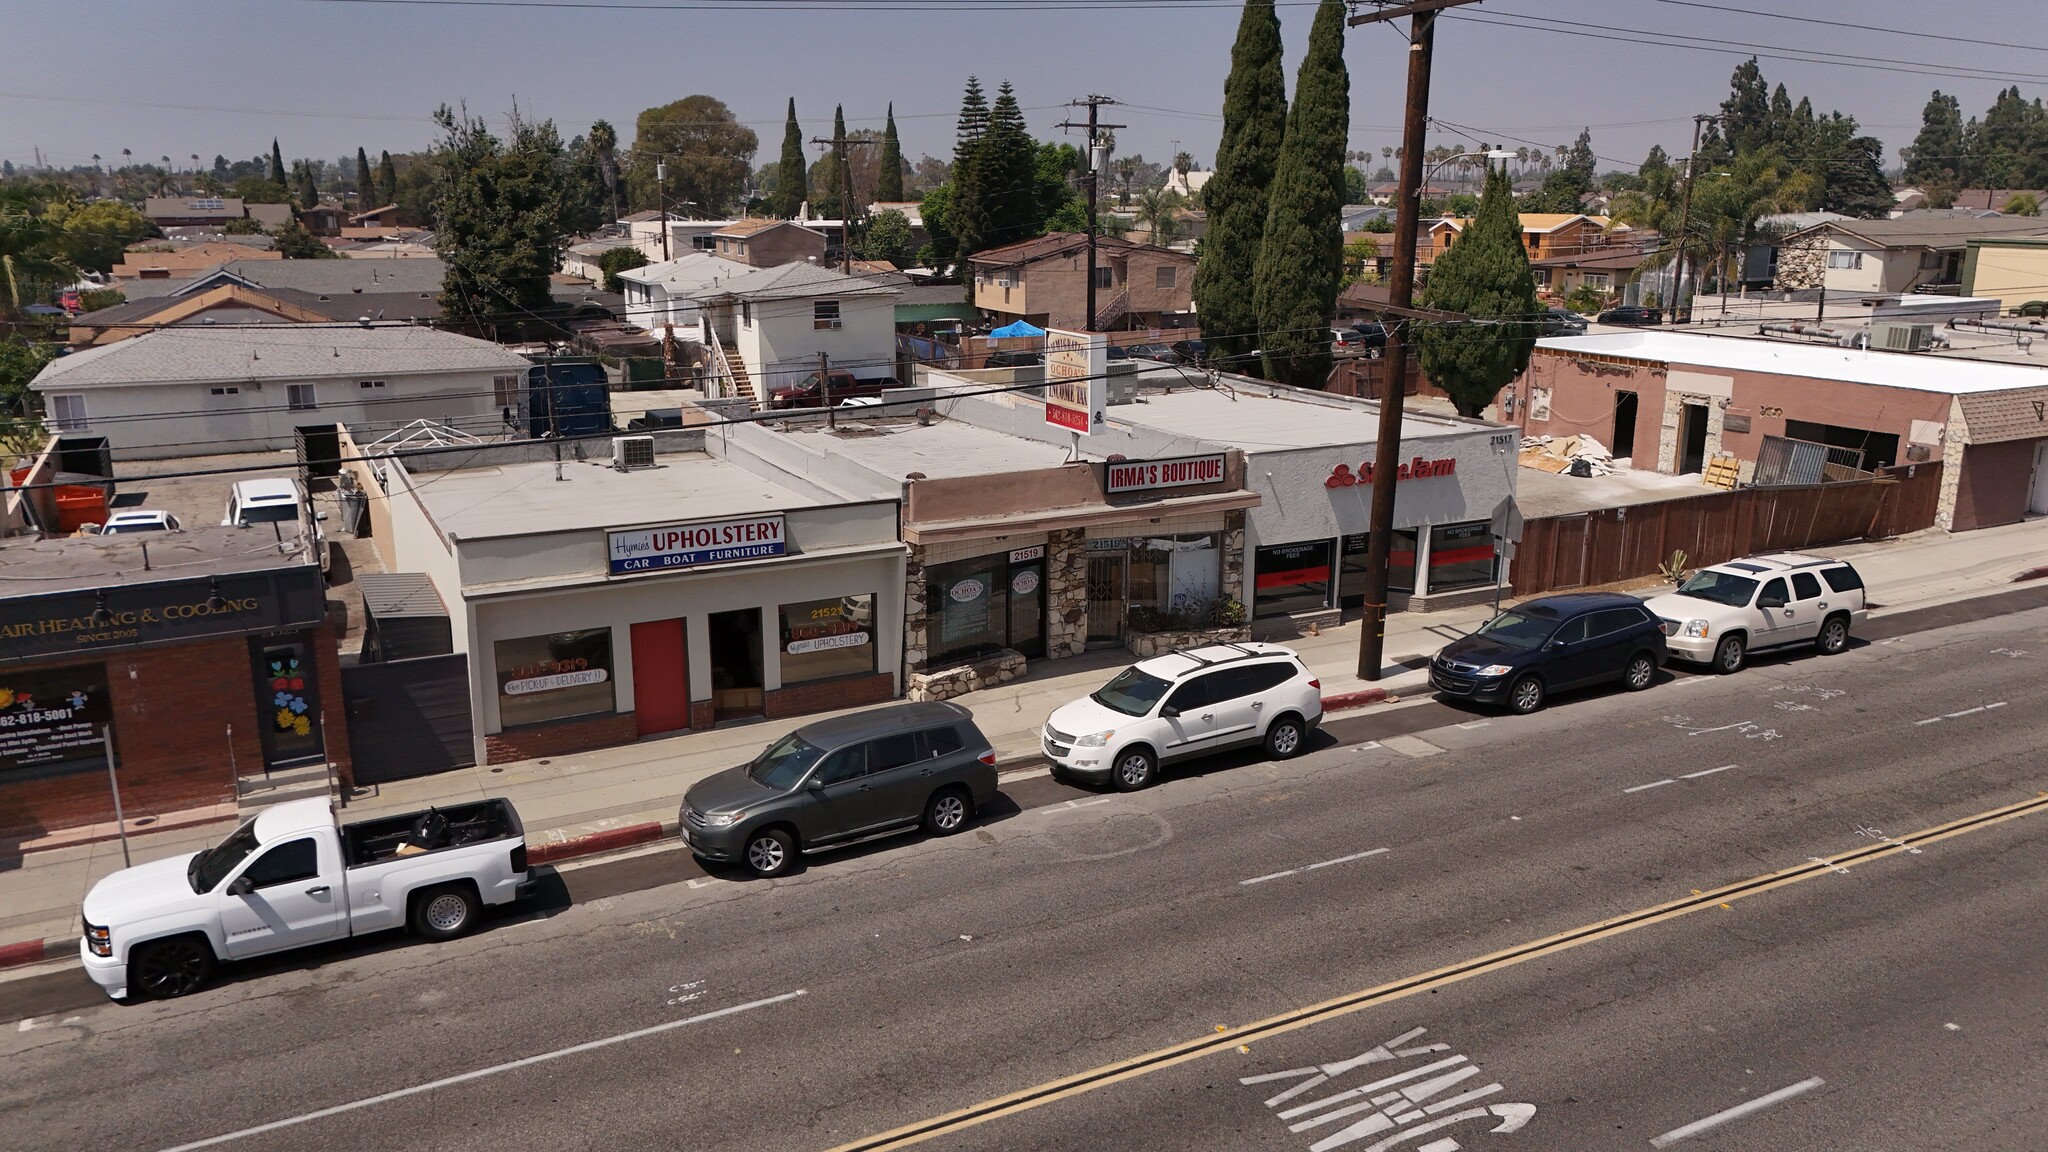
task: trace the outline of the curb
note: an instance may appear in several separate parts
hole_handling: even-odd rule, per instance
[[[545,864],[630,847],[658,839],[664,834],[661,822],[647,822],[537,845],[528,842],[528,859],[530,864]]]
[[[0,969],[36,964],[52,958],[62,958],[75,939],[69,936],[20,942],[0,946]]]
[[[1386,688],[1371,688],[1348,693],[1325,696],[1322,701],[1324,713],[1351,709],[1385,701],[1390,694]]]
[[[2036,567],[2023,570],[2012,577],[2011,582],[2016,583],[2041,579],[2048,576],[2048,566]]]

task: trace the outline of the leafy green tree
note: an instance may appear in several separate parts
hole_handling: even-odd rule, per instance
[[[1279,23],[1272,0],[1248,0],[1242,13],[1224,91],[1223,126],[1214,173],[1203,189],[1209,227],[1202,244],[1192,288],[1204,339],[1221,356],[1241,355],[1253,349],[1249,339],[1260,327],[1253,301],[1254,272],[1268,215],[1269,195],[1286,129],[1288,115]],[[1119,161],[1126,197],[1141,157],[1131,156]]]
[[[1923,109],[1922,125],[1908,151],[1903,176],[1909,183],[1924,184],[1952,178],[1962,169],[1963,123],[1958,99],[1936,89]]]
[[[1038,146],[1029,134],[1018,101],[1008,81],[1002,83],[988,115],[987,132],[976,155],[982,249],[997,248],[1035,235],[1042,220],[1037,177]]]
[[[1333,315],[1341,272],[1343,179],[1349,120],[1349,75],[1342,55],[1347,7],[1339,0],[1325,0],[1318,6],[1296,82],[1296,95],[1275,169],[1267,223],[1256,262],[1253,300],[1268,379],[1305,387],[1322,388],[1331,368],[1328,326]]]
[[[894,118],[892,101],[888,108],[880,154],[875,200],[882,202],[901,202],[904,198],[904,182],[905,164]]]
[[[1185,207],[1186,200],[1179,192],[1160,187],[1147,189],[1138,195],[1135,221],[1148,233],[1148,242],[1160,246],[1170,245],[1177,239],[1180,225],[1177,213]]]
[[[236,179],[231,190],[233,195],[247,203],[269,204],[290,203],[292,198],[291,192],[283,185],[257,176],[247,176]]]
[[[590,152],[597,165],[599,179],[604,188],[608,207],[607,223],[617,221],[621,215],[620,200],[620,170],[617,157],[618,139],[616,129],[607,120],[601,119],[593,122],[587,141]]]
[[[860,259],[887,262],[900,267],[906,266],[914,258],[912,230],[904,213],[894,209],[886,209],[874,215],[860,239],[857,250]]]
[[[810,171],[810,203],[817,214],[825,218],[841,218],[850,214],[851,206],[843,203],[842,188],[847,169],[847,158],[845,146],[836,142],[846,139],[843,106],[835,106],[833,142]]]
[[[376,193],[371,199],[371,204],[364,206],[366,211],[391,205],[397,202],[399,181],[393,159],[389,151],[383,151],[381,157],[376,177]]]
[[[644,110],[637,116],[633,162],[626,175],[632,205],[646,209],[657,208],[656,158],[665,158],[668,176],[667,193],[669,204],[686,203],[695,214],[720,216],[739,202],[759,142],[755,132],[738,123],[728,106],[709,95],[693,95],[665,105]]]
[[[123,252],[131,245],[145,238],[161,234],[137,209],[117,201],[97,200],[80,205],[60,203],[49,208],[49,220],[61,230],[60,250],[70,266],[104,273],[121,260]]]
[[[1580,211],[1585,198],[1595,190],[1597,159],[1591,147],[1589,130],[1582,130],[1574,144],[1563,151],[1563,164],[1547,174],[1541,188],[1529,196],[1523,206],[1525,211],[1575,213]]]
[[[2042,213],[2038,197],[2033,192],[2019,192],[2009,196],[2000,210],[2007,215],[2027,217],[2037,217]]]
[[[599,266],[603,274],[603,285],[606,292],[621,293],[625,289],[619,274],[625,271],[645,266],[649,263],[648,257],[637,247],[620,247],[604,251],[599,258]]]
[[[318,203],[318,194],[314,172],[309,162],[303,160],[294,162],[295,198],[300,208],[310,208]]]
[[[549,276],[558,268],[565,206],[559,168],[564,152],[553,122],[513,118],[509,139],[500,141],[481,118],[461,115],[444,105],[434,115],[443,135],[436,149],[435,227],[437,250],[446,265],[441,300],[444,314],[480,329],[488,328],[493,317],[509,312],[530,314],[553,303]]]
[[[1996,188],[2038,188],[2048,185],[2048,115],[2041,100],[2025,101],[2016,85],[2000,92],[1980,122],[1974,119],[1965,130],[1965,160],[1961,177],[1966,186]]]
[[[1342,250],[1343,268],[1339,283],[1340,292],[1356,283],[1378,284],[1380,279],[1377,266],[1380,245],[1368,235],[1348,235]]]
[[[953,191],[951,184],[943,183],[924,191],[920,204],[920,215],[929,241],[917,253],[917,261],[926,267],[942,269],[952,265],[958,257],[958,241],[950,226]]]
[[[1075,145],[1063,142],[1043,142],[1036,145],[1034,157],[1035,202],[1031,235],[1041,234],[1048,230],[1067,230],[1052,227],[1051,222],[1056,217],[1066,220],[1079,219],[1080,226],[1077,231],[1086,232],[1085,198],[1076,186],[1085,174],[1086,157]]]
[[[275,234],[274,247],[285,260],[340,258],[339,254],[309,232],[295,217],[279,227]]]
[[[1357,167],[1348,165],[1343,170],[1344,188],[1344,198],[1347,205],[1370,203],[1370,183],[1366,174]]]
[[[359,146],[356,159],[355,186],[357,197],[358,211],[367,210],[369,198],[373,195],[374,183],[374,175],[365,150]]]
[[[1736,153],[1755,151],[1773,143],[1769,91],[1755,56],[1737,67],[1731,79],[1731,93],[1722,104],[1719,130],[1729,147]]]
[[[775,170],[774,190],[770,198],[770,212],[778,218],[789,219],[795,218],[804,203],[807,184],[807,164],[804,157],[803,139],[792,96],[788,102],[785,129],[779,160]]]
[[[985,212],[979,158],[989,125],[989,106],[977,77],[969,75],[956,128],[955,151],[943,214],[943,227],[952,242],[941,246],[938,233],[932,233],[935,249],[960,267],[969,302],[972,298],[972,277],[965,274],[965,261],[984,247]],[[927,211],[925,215],[929,231],[931,217]]]
[[[1478,416],[1502,388],[1526,368],[1538,334],[1539,307],[1534,279],[1523,244],[1510,179],[1490,167],[1479,210],[1457,243],[1433,263],[1422,301],[1425,307],[1465,314],[1468,321],[1423,325],[1416,330],[1420,365],[1429,378],[1447,393],[1462,416]]]
[[[591,136],[579,136],[570,143],[561,169],[564,182],[565,213],[562,224],[569,233],[582,234],[593,232],[617,218],[605,179],[605,160],[597,141],[598,129],[610,129],[604,121],[594,123]]]
[[[33,394],[30,385],[35,377],[55,355],[56,345],[32,340],[16,335],[0,336],[0,419],[32,415]]]
[[[272,183],[284,188],[287,184],[287,175],[278,141],[274,137],[269,163],[268,179]]]

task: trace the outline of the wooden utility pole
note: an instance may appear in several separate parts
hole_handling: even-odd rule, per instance
[[[1689,227],[1689,218],[1696,157],[1704,124],[1720,119],[1707,113],[1694,116],[1695,128],[1692,146],[1686,161],[1680,226],[1673,266],[1674,272],[1670,300],[1666,302],[1673,327],[1679,323],[1678,314],[1682,292]]]
[[[657,196],[660,215],[660,227],[663,259],[666,263],[670,258],[670,241],[665,194],[665,161],[658,160],[656,169],[657,177]]]
[[[811,143],[833,147],[838,157],[842,188],[842,214],[841,269],[843,274],[851,275],[851,248],[853,241],[854,210],[851,173],[847,148],[854,145],[873,146],[881,142],[873,139],[857,139],[842,135],[831,138],[813,137]]]
[[[1083,99],[1071,102],[1070,106],[1088,108],[1088,118],[1085,124],[1063,122],[1055,126],[1064,129],[1086,129],[1088,142],[1086,161],[1087,236],[1086,241],[1087,274],[1085,306],[1087,312],[1084,331],[1092,332],[1096,329],[1097,311],[1096,267],[1097,263],[1097,200],[1101,160],[1097,154],[1098,139],[1102,131],[1125,127],[1119,124],[1101,124],[1098,119],[1100,105],[1119,103],[1110,97],[1092,94]]]
[[[821,402],[826,412],[828,420],[828,428],[836,429],[836,413],[832,405],[830,386],[830,374],[828,354],[821,351],[818,355],[818,374]]]
[[[1415,319],[1413,304],[1415,249],[1418,239],[1428,116],[1428,106],[1435,23],[1438,12],[1479,0],[1417,0],[1348,19],[1349,26],[1389,21],[1404,16],[1411,17],[1408,85],[1401,158],[1399,202],[1386,318],[1388,383],[1381,396],[1370,510],[1367,571],[1357,675],[1373,682],[1382,678],[1387,594],[1398,466],[1401,449],[1410,323]]]

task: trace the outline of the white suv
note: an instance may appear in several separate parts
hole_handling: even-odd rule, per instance
[[[1851,629],[1868,619],[1863,580],[1849,563],[1816,556],[1782,553],[1740,559],[1703,568],[1689,576],[1675,592],[1647,600],[1648,609],[1660,617],[1672,657],[1710,665],[1719,672],[1732,673],[1743,667],[1749,651],[1809,642],[1822,654],[1834,655],[1846,648]]]
[[[1054,711],[1041,737],[1055,776],[1107,781],[1128,792],[1154,783],[1161,763],[1235,747],[1262,743],[1269,757],[1282,760],[1298,754],[1322,718],[1321,685],[1289,648],[1264,643],[1226,643],[1178,651],[1141,662],[1121,672],[1101,690]]]

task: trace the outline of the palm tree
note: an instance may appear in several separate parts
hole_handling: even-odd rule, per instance
[[[1176,213],[1185,205],[1185,199],[1180,193],[1164,188],[1152,188],[1139,193],[1136,221],[1150,233],[1151,243],[1161,246],[1170,245],[1177,235],[1179,223]]]
[[[619,168],[616,157],[617,135],[615,128],[605,120],[598,120],[592,124],[588,138],[588,143],[599,164],[601,178],[605,184],[611,203],[611,217],[614,222],[620,218],[618,191],[619,187]]]
[[[0,313],[15,316],[22,303],[22,281],[49,283],[75,279],[80,273],[61,254],[62,235],[38,210],[41,206],[38,197],[21,186],[0,187]]]

